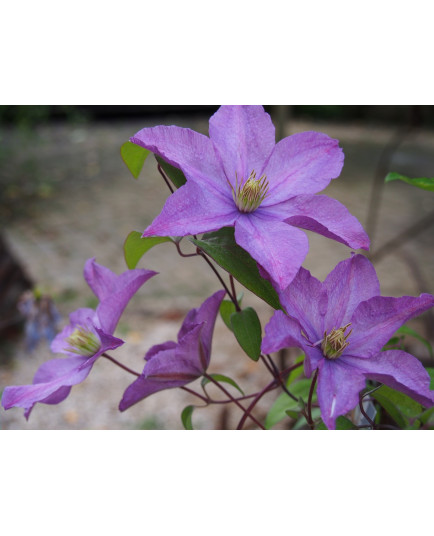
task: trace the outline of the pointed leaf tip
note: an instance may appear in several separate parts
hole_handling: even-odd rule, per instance
[[[167,237],[148,237],[142,238],[142,233],[133,230],[127,237],[124,244],[124,255],[126,263],[129,269],[134,269],[143,255],[152,248],[157,245],[166,242],[172,242],[171,238]]]
[[[138,178],[143,167],[145,161],[150,152],[150,151],[129,141],[122,145],[121,150],[121,156],[124,162],[135,179],[139,179]]]

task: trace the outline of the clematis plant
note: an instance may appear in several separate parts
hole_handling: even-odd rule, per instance
[[[392,336],[405,322],[434,306],[434,296],[427,294],[416,297],[405,296],[401,298],[385,297],[380,296],[379,284],[374,267],[364,256],[355,255],[336,266],[323,283],[312,276],[309,271],[301,268],[291,285],[284,291],[279,293],[281,302],[286,312],[276,311],[266,327],[262,348],[264,353],[275,352],[285,347],[296,346],[305,352],[305,374],[309,378],[315,370],[314,383],[318,377],[317,393],[323,421],[329,429],[335,429],[336,418],[347,413],[359,404],[359,394],[366,386],[366,379],[378,381],[404,393],[426,407],[434,406],[434,391],[430,390],[430,377],[419,360],[404,351],[396,349],[381,351]]]
[[[2,398],[3,408],[21,407],[25,409],[25,417],[28,418],[36,402],[47,404],[58,404],[68,396],[72,386],[82,382],[87,378],[96,360],[108,351],[118,348],[125,342],[113,335],[120,317],[131,298],[143,284],[156,274],[156,272],[141,269],[129,270],[118,276],[105,267],[96,263],[94,259],[90,259],[85,263],[84,276],[88,284],[100,302],[95,310],[87,308],[78,309],[70,315],[70,323],[54,338],[50,349],[55,353],[65,354],[68,358],[54,359],[43,364],[36,373],[32,385],[15,386],[5,387]]]
[[[354,248],[369,249],[369,239],[357,219],[339,202],[326,196],[314,195],[327,187],[331,180],[339,177],[343,164],[344,156],[338,142],[322,133],[308,132],[292,135],[275,144],[275,130],[270,117],[261,106],[222,106],[210,120],[208,137],[188,129],[171,126],[161,126],[142,129],[130,139],[133,143],[149,150],[183,172],[188,182],[169,197],[161,213],[144,232],[142,236],[186,236],[213,231],[226,227],[235,227],[235,241],[244,249],[264,268],[281,289],[286,288],[295,276],[308,252],[308,238],[298,227],[311,230]]]
[[[336,200],[317,194],[341,174],[344,157],[338,141],[316,131],[291,135],[276,144],[272,120],[261,106],[223,106],[210,118],[209,137],[185,128],[161,126],[141,130],[121,148],[122,157],[136,179],[149,152],[156,154],[159,170],[171,193],[160,214],[143,233],[132,231],[123,245],[128,270],[119,276],[90,259],[84,269],[84,277],[100,302],[96,310],[81,308],[71,314],[69,323],[51,342],[52,351],[66,356],[46,362],[36,373],[32,385],[5,387],[1,401],[3,408],[23,407],[27,419],[36,403],[56,404],[67,398],[72,386],[85,380],[98,357],[105,357],[134,378],[118,405],[122,412],[167,389],[182,389],[192,401],[180,414],[185,429],[193,429],[192,412],[214,405],[233,407],[233,427],[267,429],[279,424],[286,428],[434,428],[434,391],[429,387],[434,371],[404,349],[402,338],[409,333],[423,342],[434,359],[431,345],[404,323],[434,306],[434,297],[428,293],[415,297],[382,297],[376,272],[368,258],[353,252],[349,258],[339,263],[322,283],[301,266],[308,251],[307,237],[301,229],[311,230],[356,249],[369,249],[369,239],[359,222]],[[138,373],[110,355],[125,342],[114,336],[115,328],[129,300],[156,272],[135,267],[153,247],[165,243],[173,244],[180,257],[196,257],[205,261],[223,287],[187,313],[176,339],[142,349],[146,365],[138,364]],[[252,392],[225,373],[213,373],[212,344],[218,313],[243,352],[232,359],[250,359],[262,385]],[[243,293],[237,293],[236,281],[273,308],[263,336],[260,319],[253,307],[243,307]],[[304,353],[288,362],[282,350],[294,346]],[[184,253],[182,239],[191,234],[196,253]],[[265,396],[276,393],[269,409],[264,411]],[[170,181],[179,189],[174,192]]]

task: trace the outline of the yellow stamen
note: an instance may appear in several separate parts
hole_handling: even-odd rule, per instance
[[[351,335],[352,331],[351,329],[346,335],[345,332],[352,323],[348,323],[347,325],[338,329],[334,328],[328,334],[325,330],[324,337],[321,343],[321,348],[325,357],[329,359],[336,359],[342,355],[343,351],[347,348],[349,344],[347,341],[348,337]]]
[[[257,179],[255,171],[252,171],[248,179],[243,183],[241,179],[240,184],[236,173],[236,181],[235,188],[230,184],[234,201],[240,212],[246,213],[250,213],[256,210],[261,204],[268,194],[269,186],[266,175],[264,175]]]
[[[90,357],[94,355],[99,349],[101,345],[100,341],[96,334],[82,326],[77,326],[73,332],[66,340],[69,345],[70,346],[66,349],[70,352],[80,355]]]

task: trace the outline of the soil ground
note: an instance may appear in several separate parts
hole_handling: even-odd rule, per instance
[[[147,161],[139,181],[133,179],[120,158],[119,147],[140,128],[164,123],[185,126],[207,133],[207,120],[172,117],[161,120],[50,126],[39,129],[36,134],[37,142],[20,148],[23,155],[31,155],[36,163],[35,173],[46,175],[50,184],[46,197],[31,201],[20,214],[11,216],[2,230],[11,249],[26,271],[41,289],[52,296],[65,324],[71,311],[79,307],[94,305],[93,295],[82,278],[83,265],[90,256],[119,274],[126,268],[122,252],[123,241],[131,230],[142,231],[160,211],[168,194],[151,156]],[[179,390],[160,392],[121,414],[117,407],[123,392],[133,378],[105,359],[100,359],[85,382],[73,388],[69,397],[58,406],[37,405],[27,423],[20,409],[0,410],[0,429],[182,429],[180,414],[184,406],[197,403],[192,396]],[[117,358],[135,370],[142,371],[144,354],[154,344],[174,339],[186,312],[220,288],[218,280],[201,259],[180,259],[171,244],[161,244],[144,257],[139,266],[161,273],[144,285],[128,306],[116,332],[127,343],[116,352]],[[345,125],[294,121],[286,125],[286,135],[306,130],[317,130],[339,139],[346,155],[344,171],[324,192],[344,203],[366,228],[372,184],[381,153],[395,133],[394,129],[376,125]],[[433,230],[432,225],[391,253],[374,263],[380,279],[383,295],[398,296],[434,292]],[[384,186],[373,251],[434,210],[433,195],[397,181]],[[249,392],[262,388],[269,380],[266,369],[246,358],[219,317],[216,326],[210,372],[226,374],[234,378]],[[44,341],[32,353],[26,352],[23,339],[2,342],[0,353],[0,391],[7,385],[30,384],[37,367],[52,357]],[[432,131],[421,130],[406,138],[392,158],[390,169],[414,177],[434,175],[434,135]],[[351,254],[349,248],[309,232],[310,251],[304,265],[322,280],[337,263]],[[235,426],[240,416],[239,409],[231,407],[227,412],[221,406],[194,411],[193,422],[197,429],[213,429]],[[244,303],[257,309],[264,327],[271,314],[269,307],[246,291]],[[410,325],[426,337],[433,338],[432,316],[426,315]],[[417,340],[409,340],[409,350],[423,360],[430,359],[427,350]],[[262,417],[276,396],[274,391],[258,406],[257,415]],[[14,145],[13,135],[7,143]]]

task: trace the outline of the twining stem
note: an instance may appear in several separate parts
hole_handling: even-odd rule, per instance
[[[109,360],[124,370],[137,377],[139,377],[142,375],[134,371],[126,366],[122,364],[114,358],[105,353],[101,355]]]
[[[183,253],[178,242],[175,242],[175,245],[180,256],[186,258],[191,257],[195,257],[199,256],[198,253],[188,254]]]
[[[181,387],[181,389],[203,400],[207,405],[212,402],[211,401],[210,399],[205,397],[198,393],[184,386]]]
[[[278,380],[282,388],[287,395],[291,397],[294,401],[298,401],[298,400],[287,388],[284,381],[282,379],[279,371],[277,367],[268,353],[267,357],[273,369],[273,370],[272,374],[274,378]]]
[[[261,354],[260,357],[261,360],[267,369],[273,377],[273,378],[275,377],[275,373],[265,358],[265,356]]]
[[[232,274],[229,274],[230,283],[231,285],[232,293],[234,297],[237,301],[238,304],[238,302],[237,295],[234,282],[234,278],[233,278]]]
[[[307,412],[307,419],[308,423],[312,430],[314,429],[314,425],[312,417],[312,402],[313,394],[318,375],[318,368],[315,372],[315,374],[311,383],[308,399]]]
[[[251,412],[256,405],[263,396],[271,390],[277,386],[277,380],[274,380],[269,384],[257,394],[255,398],[252,402],[248,407],[248,408],[244,410],[244,414],[239,423],[236,430],[241,430],[243,427],[245,422],[248,417],[252,418]],[[261,427],[263,430],[264,428],[262,425]]]
[[[173,195],[174,191],[170,183],[170,181],[163,169],[161,167],[159,163],[158,166],[158,171],[159,171],[171,192]]]
[[[362,414],[368,422],[372,429],[373,431],[375,428],[375,424],[369,416],[368,416],[363,407],[363,396],[360,396],[359,401],[359,407]]]
[[[255,398],[245,412],[236,429],[242,429],[243,425],[244,425],[245,421],[261,398],[267,393],[272,390],[278,387],[281,379],[283,379],[291,372],[302,365],[304,363],[298,363],[286,369],[278,374],[280,379],[275,379],[269,384],[260,392],[255,396]]]
[[[217,270],[208,258],[206,254],[201,250],[197,247],[197,254],[201,256],[207,263],[211,268],[217,277],[231,299],[234,304],[237,311],[240,313],[241,309],[236,298],[236,295],[233,295],[218,272]]]
[[[245,418],[250,417],[253,422],[255,422],[256,425],[262,429],[265,429],[263,425],[254,417],[251,415],[247,415],[246,413],[246,409],[239,403],[237,399],[233,398],[227,390],[218,382],[210,375],[206,374],[203,376],[213,383],[222,390],[223,393],[242,410],[245,416]]]

